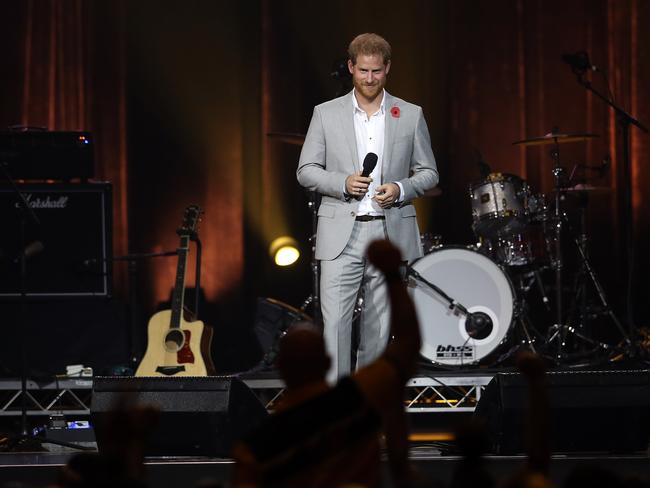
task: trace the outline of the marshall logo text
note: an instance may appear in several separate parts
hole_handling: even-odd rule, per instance
[[[67,207],[69,199],[69,196],[60,195],[53,198],[48,195],[44,197],[36,197],[34,198],[33,194],[29,193],[25,194],[25,198],[30,208],[37,209],[63,209]],[[15,205],[17,209],[20,205],[16,203]]]

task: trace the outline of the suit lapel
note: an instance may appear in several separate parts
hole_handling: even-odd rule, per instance
[[[399,121],[399,117],[394,117],[391,112],[392,108],[397,106],[396,99],[385,91],[385,96],[386,98],[384,106],[385,110],[385,131],[383,156],[382,173],[382,182],[384,181],[384,177],[387,173],[387,167],[390,163],[392,159],[392,151]]]
[[[351,159],[353,168],[351,173],[357,172],[360,166],[359,164],[357,151],[356,138],[354,128],[354,119],[353,121],[354,114],[352,101],[351,97],[355,95],[351,92],[342,100],[341,107],[340,118],[347,145],[351,154]]]

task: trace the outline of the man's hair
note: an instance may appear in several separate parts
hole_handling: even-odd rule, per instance
[[[356,65],[358,55],[380,55],[383,60],[383,64],[386,66],[391,59],[391,45],[382,37],[373,33],[365,33],[357,36],[353,39],[349,45],[348,50],[349,59]]]

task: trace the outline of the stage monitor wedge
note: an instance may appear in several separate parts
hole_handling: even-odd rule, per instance
[[[145,448],[145,456],[201,456],[228,457],[234,442],[259,425],[267,416],[266,409],[245,383],[233,376],[214,376],[210,377],[182,377],[176,378],[154,377],[95,377],[91,405],[91,418],[100,452],[110,435],[111,423],[115,419],[110,412],[118,405],[151,405],[158,409],[160,414],[157,424]]]
[[[629,453],[647,450],[650,439],[650,370],[605,370],[601,371],[574,371],[552,372],[547,374],[550,411],[550,443],[553,452],[594,452]],[[528,406],[528,387],[525,378],[520,373],[499,373],[489,382],[474,412],[475,417],[485,420],[492,452],[500,455],[524,453],[524,429]]]

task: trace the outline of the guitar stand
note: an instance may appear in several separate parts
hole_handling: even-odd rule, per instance
[[[152,253],[130,253],[122,256],[112,257],[112,262],[125,261],[128,263],[129,299],[129,322],[128,326],[129,332],[128,336],[129,340],[128,350],[130,355],[129,360],[130,366],[134,372],[139,361],[140,348],[137,331],[138,315],[137,279],[138,271],[138,261],[159,257],[178,256],[178,250],[173,251],[168,251]]]

